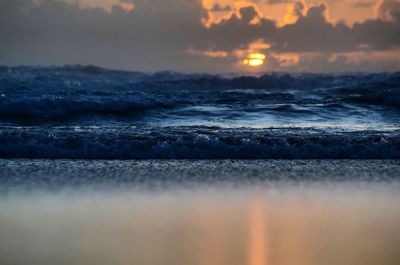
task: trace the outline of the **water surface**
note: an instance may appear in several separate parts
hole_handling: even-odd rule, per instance
[[[297,264],[301,265],[340,264],[366,265],[371,264],[399,264],[400,228],[400,186],[399,179],[400,165],[397,160],[292,160],[191,161],[161,160],[127,161],[48,160],[0,160],[1,191],[0,208],[0,263],[5,265],[66,264],[122,264],[165,265],[169,264],[208,265],[236,265]]]
[[[151,74],[115,71],[92,67],[67,66],[63,67],[0,67],[0,158],[59,158],[82,159],[246,159],[284,158],[289,159],[342,159],[391,159],[400,158],[400,77],[400,73],[350,74],[267,74],[259,76],[227,76],[165,72]]]

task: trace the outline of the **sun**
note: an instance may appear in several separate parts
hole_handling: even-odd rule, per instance
[[[247,58],[243,60],[243,64],[248,65],[252,67],[255,67],[260,66],[264,64],[264,59],[265,61],[266,57],[264,54],[260,53],[253,53],[249,55],[248,58]]]

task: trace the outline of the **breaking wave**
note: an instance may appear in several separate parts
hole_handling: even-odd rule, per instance
[[[182,127],[160,128],[116,128],[27,128],[2,128],[0,135],[0,158],[62,158],[85,159],[268,159],[326,159],[330,158],[339,159],[400,159],[400,131],[385,132],[367,131],[343,132],[330,132],[312,129],[248,129],[244,128],[230,129],[225,129],[213,127]]]

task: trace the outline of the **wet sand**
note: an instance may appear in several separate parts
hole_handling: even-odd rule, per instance
[[[376,161],[368,163],[375,171],[373,181],[362,173],[368,162],[346,161],[317,161],[301,162],[265,162],[270,167],[262,169],[262,162],[250,161],[240,161],[243,171],[229,174],[233,178],[223,177],[200,183],[194,173],[194,167],[209,175],[218,168],[225,171],[229,162],[196,161],[176,162],[158,161],[158,167],[148,162],[120,162],[119,171],[115,168],[113,178],[121,179],[123,170],[130,168],[130,173],[141,177],[142,181],[103,181],[101,186],[85,184],[67,185],[65,180],[51,181],[56,168],[72,176],[70,167],[79,168],[78,162],[53,161],[41,162],[23,161],[1,161],[2,181],[9,186],[0,193],[0,265],[89,264],[126,264],[161,265],[185,264],[190,265],[244,265],[293,264],[303,265],[338,264],[400,264],[400,185],[395,176],[396,171],[399,167],[396,161]],[[13,166],[23,180],[36,175],[34,168],[41,168],[41,177],[54,184],[40,187],[23,181],[5,181],[5,172],[12,178],[16,177],[10,171]],[[144,174],[145,168],[152,172],[165,172],[164,176],[176,174],[192,176],[189,180],[170,181],[166,177],[149,185],[143,185],[150,182],[149,175]],[[304,177],[321,174],[334,175],[335,171],[342,176],[329,180]],[[81,163],[98,163],[95,168],[101,169],[100,163],[117,166],[118,162],[102,161]],[[284,171],[299,175],[302,170],[305,176],[298,179],[290,178]],[[91,167],[82,168],[80,173],[90,176]],[[100,179],[112,178],[108,171]],[[240,166],[231,161],[231,168]],[[264,174],[262,178],[248,178]],[[276,178],[266,178],[273,173]],[[345,170],[348,178],[343,180]]]

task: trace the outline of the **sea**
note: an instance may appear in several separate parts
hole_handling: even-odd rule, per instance
[[[257,76],[190,74],[163,72],[150,74],[107,70],[91,66],[67,66],[63,67],[0,67],[0,158],[43,158],[96,159],[349,159],[400,159],[400,73],[360,74],[269,74]]]
[[[0,67],[0,265],[7,265],[115,265],[287,265],[399,265],[400,259],[400,73],[357,73],[323,74],[294,73],[240,74],[188,74],[172,72],[146,73],[110,70],[92,66],[38,66]]]

